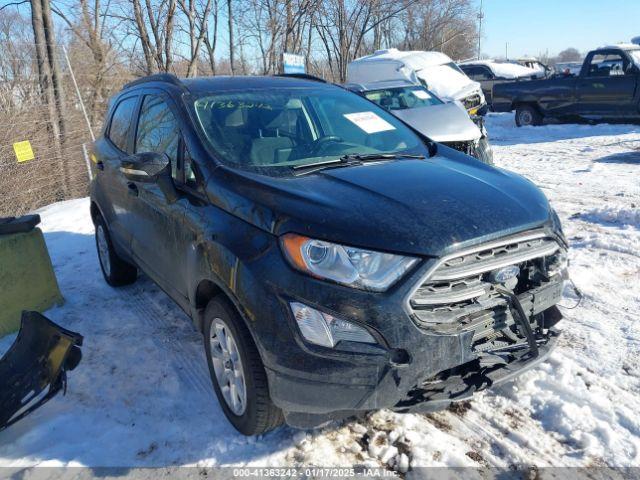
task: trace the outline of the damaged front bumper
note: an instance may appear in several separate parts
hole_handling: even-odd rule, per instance
[[[21,419],[51,399],[61,390],[66,391],[66,372],[74,369],[80,363],[83,336],[60,327],[39,313],[25,311],[22,315],[21,327],[16,340],[9,350],[0,360],[0,431]]]
[[[533,354],[528,345],[522,345],[517,349],[508,352],[510,357],[507,362],[486,366],[478,359],[468,363],[440,373],[418,385],[408,393],[407,398],[399,402],[392,409],[402,413],[434,412],[445,408],[452,403],[471,399],[475,393],[510,380],[546,360],[556,346],[560,332],[552,328],[543,337],[536,340],[537,353]]]
[[[562,269],[565,247],[555,236],[543,231],[531,231],[479,245],[427,263],[402,286],[383,297],[366,292],[350,291],[348,298],[339,292],[341,287],[313,282],[313,288],[306,288],[309,281],[300,284],[305,290],[293,298],[370,328],[380,338],[378,346],[347,342],[334,350],[310,345],[299,337],[286,297],[280,299],[280,314],[272,313],[278,324],[263,323],[279,333],[280,337],[269,336],[276,345],[262,349],[272,400],[284,412],[287,423],[295,427],[308,428],[333,420],[376,409],[387,408],[402,412],[423,412],[444,409],[451,403],[468,399],[476,392],[509,379],[544,360],[556,344],[559,334],[554,327],[563,316],[556,306],[562,296],[566,274]],[[518,276],[496,282],[496,274],[510,271],[516,264],[519,272]],[[293,284],[286,289],[288,297],[299,287]],[[306,301],[312,294],[315,302]],[[294,339],[286,337],[290,331]]]
[[[467,358],[466,362],[440,371],[435,374],[428,374],[432,367],[416,359],[406,364],[375,365],[375,369],[382,374],[375,385],[365,385],[312,381],[268,371],[270,386],[277,397],[296,395],[296,401],[309,407],[306,411],[284,411],[288,425],[301,428],[312,428],[332,420],[338,420],[364,412],[384,408],[403,413],[425,413],[446,409],[450,404],[471,399],[475,393],[510,380],[547,359],[555,347],[561,333],[552,326],[541,330],[534,332],[534,349],[526,339],[508,348],[479,352],[470,348],[469,338],[464,334],[446,337],[456,339],[462,350],[451,349],[447,354],[440,354],[439,361],[454,364],[461,358]],[[542,316],[550,324],[554,324],[562,317],[556,307],[552,307]],[[329,410],[338,406],[342,408],[331,411],[321,411],[323,405]],[[452,348],[456,341],[449,343]]]

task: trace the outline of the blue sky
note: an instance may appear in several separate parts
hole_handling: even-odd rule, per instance
[[[602,45],[621,42],[629,42],[632,37],[640,36],[640,0],[483,0],[484,19],[483,24],[482,53],[487,55],[505,57],[505,42],[508,42],[509,57],[513,57],[527,54],[534,55],[548,51],[551,56],[568,47],[574,47],[581,51],[587,51]],[[475,0],[479,6],[481,0]]]

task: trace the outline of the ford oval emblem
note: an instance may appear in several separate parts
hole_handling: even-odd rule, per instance
[[[510,280],[518,276],[520,272],[519,266],[515,265],[505,267],[501,268],[492,272],[490,278],[495,283],[505,283]]]

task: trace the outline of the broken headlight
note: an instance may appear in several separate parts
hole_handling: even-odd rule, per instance
[[[355,288],[374,291],[384,291],[399,279],[413,266],[418,262],[418,258],[379,252],[346,246],[310,238],[295,234],[286,234],[281,239],[281,245],[287,259],[296,269],[318,278],[329,280]]]

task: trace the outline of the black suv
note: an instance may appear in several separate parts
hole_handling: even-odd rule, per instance
[[[562,317],[556,307],[566,278],[566,243],[557,217],[540,190],[520,176],[484,164],[460,152],[431,142],[376,105],[335,85],[292,77],[223,77],[181,80],[169,75],[156,75],[129,83],[111,102],[102,136],[92,150],[98,171],[91,188],[91,209],[101,267],[107,282],[114,286],[132,283],[141,269],[189,314],[202,333],[213,385],[228,419],[244,434],[260,434],[284,422],[306,428],[368,410],[388,407],[400,412],[436,410],[472,396],[473,392],[507,379],[544,359],[559,335],[553,326]]]

